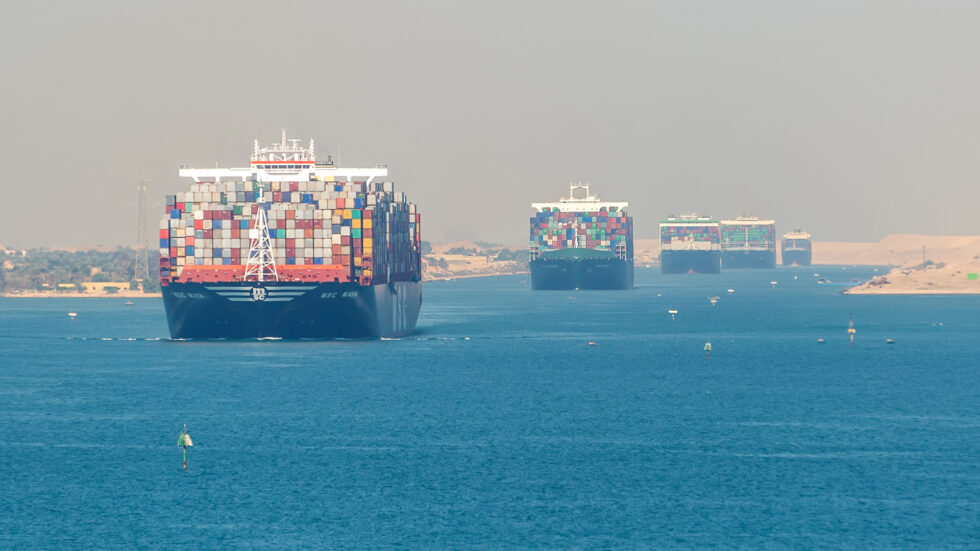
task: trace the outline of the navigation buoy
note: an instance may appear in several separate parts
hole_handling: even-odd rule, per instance
[[[671,315],[671,319],[674,320],[675,320],[675,316],[676,316],[678,312],[679,311],[675,309],[671,309],[667,312]]]
[[[706,354],[706,359],[710,359],[710,354],[712,347],[710,341],[706,341],[705,345],[704,346],[704,350]]]
[[[186,470],[187,460],[187,448],[194,446],[187,428],[185,423],[181,432],[177,442],[178,447],[182,447],[183,451],[183,470]]]
[[[856,333],[856,329],[854,327],[853,316],[851,313],[849,316],[849,323],[848,332],[850,340],[850,345],[853,346],[854,344],[854,337]]]

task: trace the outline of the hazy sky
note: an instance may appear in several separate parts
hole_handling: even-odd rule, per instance
[[[656,237],[660,216],[692,210],[721,218],[748,212],[776,219],[779,231],[806,226],[818,240],[876,240],[891,232],[977,234],[980,173],[980,2],[701,1],[667,2],[281,2],[17,2],[6,7],[0,26],[3,177],[0,189],[0,243],[18,247],[134,244],[137,179],[150,180],[150,241],[153,246],[162,197],[190,185],[177,177],[178,164],[237,166],[247,165],[253,139],[275,142],[282,127],[295,137],[316,138],[320,155],[340,149],[342,165],[389,164],[391,180],[422,208],[424,240],[482,239],[520,246],[526,239],[531,202],[558,199],[571,180],[590,182],[603,199],[630,201],[637,237]]]

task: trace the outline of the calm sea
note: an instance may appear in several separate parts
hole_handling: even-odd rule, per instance
[[[626,292],[531,292],[523,276],[427,283],[417,336],[372,342],[171,342],[159,300],[85,299],[0,299],[0,549],[460,548],[803,548],[870,549],[980,548],[980,297],[870,297],[838,295],[842,287],[816,284],[815,272],[836,281],[868,277],[870,269],[816,267],[728,273],[717,276],[663,276],[651,269],[637,269],[637,289]],[[185,422],[194,438],[185,473],[176,439]],[[858,333],[852,348],[845,331],[851,313]]]

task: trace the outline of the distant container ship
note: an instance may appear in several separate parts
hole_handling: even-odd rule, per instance
[[[693,214],[678,216],[671,216],[660,221],[661,250],[660,254],[661,272],[666,274],[689,273],[720,273],[721,267],[720,229],[718,220]]]
[[[530,218],[530,265],[532,290],[609,290],[632,289],[634,280],[633,259],[633,222],[626,212],[627,202],[604,202],[590,192],[588,185],[571,184],[569,197],[552,203],[533,203],[531,207],[537,210],[536,216]]]
[[[751,268],[774,268],[776,264],[776,233],[774,220],[761,220],[756,217],[743,216],[732,220],[724,220],[720,221],[721,243],[721,259],[722,267],[726,269]]]
[[[795,230],[792,232],[784,234],[781,246],[782,262],[783,266],[810,266],[812,262],[812,245],[810,239],[810,234],[800,230]]]
[[[338,168],[330,161],[317,163],[312,139],[308,148],[299,146],[299,140],[287,140],[284,130],[280,143],[262,148],[256,140],[249,167],[242,168],[179,169],[180,176],[194,179],[189,191],[169,196],[160,227],[160,282],[170,333],[173,338],[369,338],[403,336],[414,331],[421,304],[421,264],[420,213],[391,183],[378,180],[387,175],[387,168]]]

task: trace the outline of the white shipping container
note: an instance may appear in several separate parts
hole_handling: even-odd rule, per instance
[[[331,237],[331,244],[334,245],[340,245],[342,241],[341,239],[341,235],[339,234],[333,234]]]
[[[344,236],[349,236],[350,234],[351,227],[349,226],[342,226],[341,229],[341,235]]]

